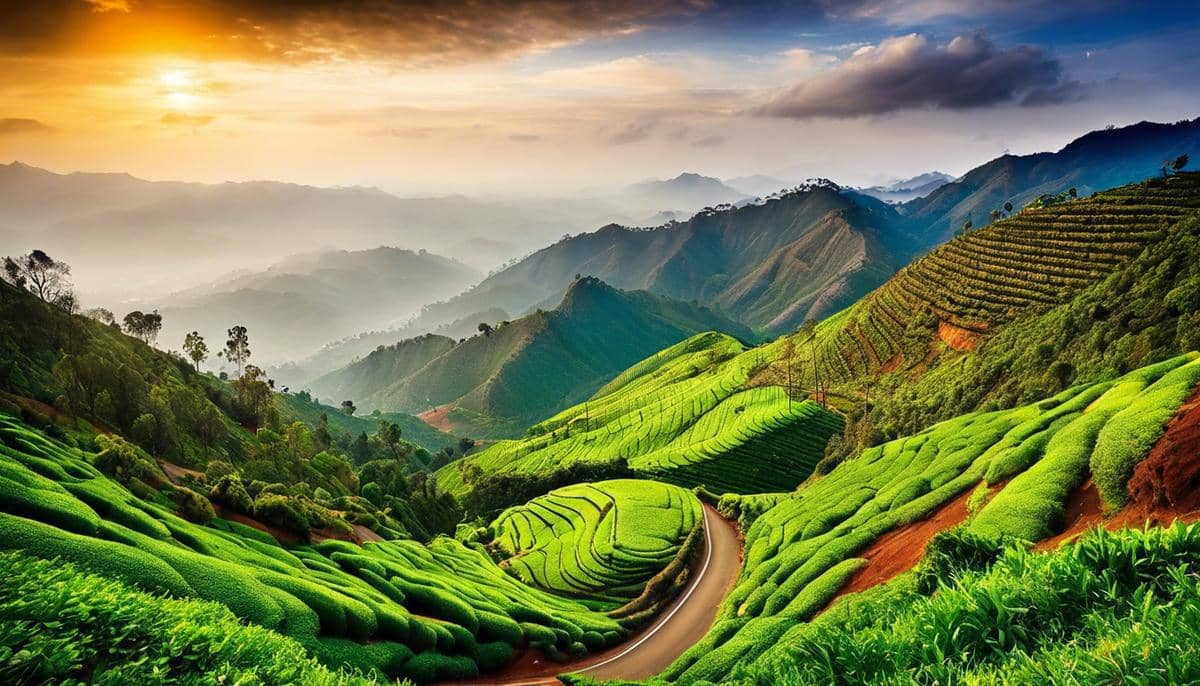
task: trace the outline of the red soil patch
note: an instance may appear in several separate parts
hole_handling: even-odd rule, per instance
[[[1122,510],[1108,517],[1104,515],[1100,499],[1090,479],[1070,496],[1067,503],[1066,528],[1060,533],[1039,543],[1035,549],[1048,550],[1097,526],[1113,530],[1127,527],[1166,526],[1177,520],[1187,522],[1200,519],[1200,388],[1181,406],[1169,423],[1163,435],[1137,467],[1128,483],[1129,502]]]
[[[877,374],[887,374],[892,372],[899,368],[904,359],[903,352],[898,351],[895,355],[885,362],[878,370]]]
[[[453,433],[456,427],[450,419],[449,415],[452,408],[449,404],[439,408],[427,411],[417,415],[418,418],[434,428],[447,433]]]
[[[932,537],[965,521],[968,515],[967,502],[973,489],[968,489],[941,507],[931,515],[922,520],[893,530],[885,534],[856,556],[867,560],[868,564],[851,576],[834,597],[834,599],[850,593],[862,591],[889,580],[913,568],[923,555],[925,546]]]
[[[967,352],[974,351],[982,340],[983,336],[981,332],[962,327],[945,320],[939,320],[938,327],[938,338],[954,350]]]

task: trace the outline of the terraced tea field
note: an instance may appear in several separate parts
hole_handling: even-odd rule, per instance
[[[209,527],[182,520],[161,494],[158,502],[140,499],[92,466],[98,456],[47,438],[5,415],[0,415],[0,548],[43,559],[56,559],[142,590],[181,598],[213,601],[228,608],[241,621],[273,630],[298,641],[331,666],[348,665],[425,683],[437,679],[469,677],[507,665],[516,650],[529,645],[551,656],[580,655],[615,644],[628,634],[619,622],[582,603],[529,587],[501,570],[484,552],[441,537],[427,545],[401,540],[358,545],[336,540],[285,548],[265,533],[234,522],[217,520]]]
[[[509,557],[501,565],[510,567],[522,580],[547,590],[596,598],[620,605],[640,595],[649,579],[666,567],[677,556],[685,540],[694,531],[698,533],[703,522],[702,508],[695,494],[680,487],[642,480],[612,480],[589,484],[579,484],[558,489],[529,503],[506,510],[493,522],[495,546]]]
[[[1162,434],[1167,422],[1200,382],[1200,354],[1191,353],[1134,371],[1114,380],[1072,388],[1041,402],[1009,410],[968,414],[933,426],[915,435],[870,448],[777,502],[758,517],[747,531],[743,571],[708,637],[687,652],[665,675],[669,680],[687,684],[702,679],[717,680],[754,661],[770,646],[787,646],[804,635],[807,620],[824,607],[852,575],[867,563],[855,555],[889,531],[924,518],[972,488],[988,489],[1006,483],[997,493],[979,490],[967,530],[986,536],[1006,536],[1035,542],[1049,536],[1064,511],[1068,496],[1091,475],[1108,509],[1122,505],[1125,485],[1135,467]]]
[[[939,338],[958,350],[972,349],[990,331],[1024,313],[1062,303],[1088,285],[1099,282],[1152,243],[1163,238],[1171,226],[1200,212],[1200,174],[1190,173],[1128,185],[1087,198],[1039,209],[1030,209],[986,227],[958,237],[905,268],[843,316],[821,323],[819,367],[824,380],[837,381],[860,377],[869,371],[915,366],[930,354],[930,342]]]
[[[599,391],[590,401],[569,409],[531,428],[523,439],[500,442],[437,472],[440,486],[459,495],[470,489],[462,479],[463,467],[476,465],[484,476],[499,473],[537,474],[579,463],[627,462],[636,472],[651,478],[690,487],[702,484],[715,491],[743,493],[792,489],[811,473],[829,437],[841,429],[843,419],[811,402],[791,399],[783,387],[747,387],[751,369],[778,354],[778,344],[748,350],[729,336],[707,333],[690,338],[634,366]]]

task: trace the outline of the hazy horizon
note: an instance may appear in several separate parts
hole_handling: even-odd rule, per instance
[[[0,37],[0,156],[56,171],[126,172],[150,180],[220,181],[275,180],[320,186],[371,186],[404,197],[453,194],[528,197],[611,191],[629,183],[691,171],[720,178],[764,174],[794,180],[820,175],[856,186],[938,170],[957,174],[1001,154],[1055,150],[1084,131],[1112,124],[1192,118],[1200,108],[1200,20],[1190,3],[995,1],[965,5],[934,0],[818,0],[790,3],[725,3],[709,0],[582,4],[543,0],[484,7],[452,2],[352,5],[217,1],[187,8],[146,0],[80,0],[13,9]]]

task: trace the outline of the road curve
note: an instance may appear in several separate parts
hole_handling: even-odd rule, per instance
[[[565,673],[579,673],[598,679],[643,679],[659,673],[707,633],[715,618],[719,607],[737,579],[741,560],[741,544],[734,526],[718,514],[714,508],[704,504],[705,544],[698,573],[676,601],[648,628],[640,632],[629,641],[597,655],[590,656],[577,662],[563,664],[544,662],[518,674],[492,674],[493,680],[475,682],[495,686],[538,686],[560,683],[555,675]],[[538,673],[542,664],[545,671]]]

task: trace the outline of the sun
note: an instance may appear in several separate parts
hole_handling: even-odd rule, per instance
[[[195,90],[195,81],[188,72],[181,70],[171,70],[160,73],[159,80],[166,90],[166,98],[169,105],[174,108],[187,108],[195,105],[199,98]]]

